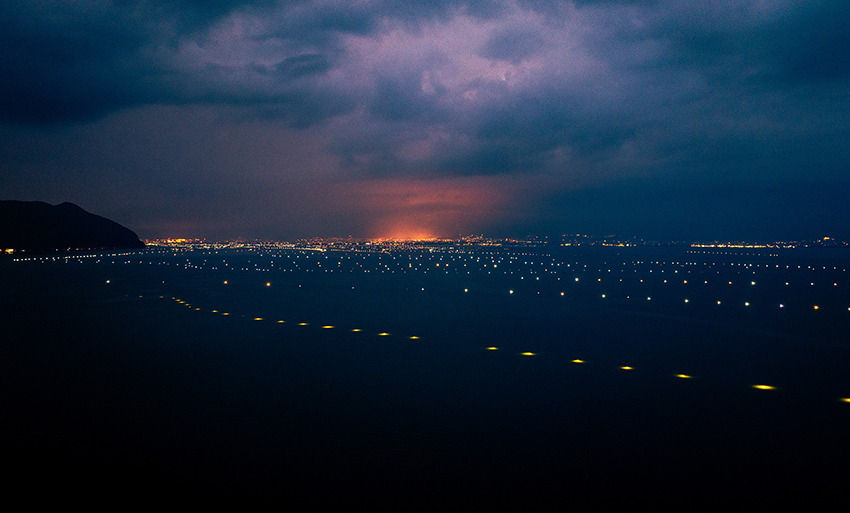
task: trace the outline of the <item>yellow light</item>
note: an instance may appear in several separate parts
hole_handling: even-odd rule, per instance
[[[776,388],[775,387],[768,385],[753,385],[753,388],[764,390],[773,390]]]
[[[212,310],[212,313],[218,313],[218,310]]]
[[[222,313],[222,315],[226,316],[230,314],[228,313],[224,312],[226,313]]]
[[[487,350],[498,350],[498,348],[496,347],[488,347]]]
[[[683,374],[678,374],[675,376],[681,378],[685,379],[689,379],[693,377],[692,376]]]
[[[266,285],[268,288],[270,286],[270,282],[267,282]]]
[[[227,284],[228,284],[228,281],[226,280],[222,283]]]
[[[575,359],[571,361],[574,363],[586,363],[582,360],[578,359]]]
[[[305,326],[309,324],[305,322],[301,322],[303,323],[298,323],[298,325],[303,326]]]
[[[377,334],[380,336],[387,336],[391,334],[384,332],[382,333]]]
[[[331,325],[325,325],[327,326],[322,326],[323,329],[331,329],[335,327]]]
[[[623,370],[633,370],[633,367],[629,366],[621,366],[623,367],[619,367]]]
[[[840,398],[841,401],[844,402],[850,403],[850,397],[846,397],[848,398]]]
[[[528,356],[534,355],[536,354],[532,352],[524,352],[520,354]]]
[[[283,323],[286,321],[282,320],[278,320],[277,323]]]
[[[814,307],[814,310],[818,310],[819,308],[818,304],[817,306],[816,304]]]
[[[258,317],[253,319],[255,321],[260,321],[264,319],[262,318]]]
[[[416,336],[412,336],[410,337],[409,338],[409,339],[416,340],[420,338],[421,337]]]

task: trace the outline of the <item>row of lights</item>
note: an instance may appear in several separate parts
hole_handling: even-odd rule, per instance
[[[813,310],[818,310],[821,308],[817,305],[813,305]],[[267,287],[271,287],[271,282],[268,282],[264,285]],[[510,289],[509,292],[510,296],[514,294],[514,290]],[[750,302],[745,302],[743,306],[750,306]],[[779,308],[783,308],[786,306],[780,302]],[[560,292],[560,296],[565,296],[565,292]],[[689,303],[689,299],[684,299],[684,303]],[[722,302],[718,300],[716,304],[718,305],[722,304]],[[467,293],[468,292],[468,288],[464,288],[464,292]],[[606,294],[602,294],[601,297],[606,298]],[[229,282],[225,279],[224,284],[226,284]],[[647,297],[648,302],[652,297]],[[577,277],[574,281],[580,281]],[[850,311],[850,307],[848,307],[848,311]],[[424,288],[420,289],[424,291]],[[629,297],[627,295],[627,300]],[[540,294],[540,292],[537,293]]]
[[[777,390],[775,386],[763,384],[754,384],[751,388],[762,390]],[[191,309],[193,305],[183,300],[175,297],[171,297],[175,302],[183,305]],[[674,374],[675,378],[686,379],[693,379],[695,376],[684,374]],[[518,353],[522,356],[537,356],[538,353],[528,351]],[[588,362],[580,359],[573,359],[570,363],[579,364],[584,364]],[[619,366],[619,369],[628,371],[635,370],[633,366]],[[220,312],[217,310],[211,310],[211,313],[216,313],[225,316],[229,316],[229,312]],[[331,325],[321,325],[320,329],[333,329],[337,326]],[[497,351],[500,347],[490,346],[485,349],[489,351]],[[850,397],[839,398],[840,402],[850,403]],[[381,332],[375,335],[385,337],[392,335],[387,332]],[[264,321],[265,319],[261,317],[253,317],[252,321]],[[295,323],[300,326],[309,326],[308,322]],[[349,330],[352,332],[361,332],[363,329],[356,328]],[[411,336],[407,339],[416,340],[420,340],[419,336]],[[285,323],[285,320],[279,320],[275,323]],[[201,309],[195,306],[194,310],[198,311]],[[165,296],[159,296],[161,299]]]
[[[192,309],[192,305],[184,300],[174,297],[170,298],[179,304],[180,304]],[[221,312],[215,309],[210,312],[226,316],[230,316],[230,312]],[[384,337],[392,335],[391,333],[385,332],[380,332],[375,335]],[[321,329],[333,329],[337,326],[331,325],[322,325]],[[311,323],[303,322],[293,324],[300,326],[309,326]],[[252,321],[263,321],[267,319],[260,317],[253,317]],[[411,336],[407,339],[415,340],[419,340],[420,336]],[[352,332],[361,332],[364,330],[357,328],[349,330]],[[287,321],[281,320],[277,320],[276,323],[281,324],[285,323]],[[195,307],[194,311],[200,311],[200,307]],[[163,300],[166,296],[158,296]],[[243,314],[241,317],[245,317]]]

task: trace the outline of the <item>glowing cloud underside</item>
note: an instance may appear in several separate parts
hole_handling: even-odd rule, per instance
[[[494,177],[463,177],[459,178],[437,178],[426,180],[401,178],[370,180],[352,184],[346,184],[347,198],[354,202],[349,208],[361,212],[373,220],[366,229],[372,238],[403,240],[419,240],[454,236],[479,230],[502,217],[507,209],[509,197],[506,193],[507,186]]]

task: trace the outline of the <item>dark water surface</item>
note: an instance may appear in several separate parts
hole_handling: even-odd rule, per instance
[[[843,252],[700,254],[681,248],[605,248],[545,255],[400,253],[388,254],[232,251],[228,253],[180,252],[1,260],[3,460],[16,476],[13,483],[71,487],[84,496],[108,487],[145,497],[167,492],[237,496],[307,497],[318,502],[378,501],[403,505],[464,499],[478,503],[518,500],[531,505],[553,498],[561,502],[675,498],[739,500],[738,492],[758,501],[788,497],[825,497],[842,491],[848,477],[850,398],[850,284]]]

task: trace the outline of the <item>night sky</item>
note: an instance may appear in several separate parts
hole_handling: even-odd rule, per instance
[[[846,0],[576,1],[242,1],[231,0],[112,1],[4,0],[0,5],[0,199],[70,202],[132,228],[142,238],[178,237],[294,239],[300,237],[451,237],[475,233],[494,237],[575,233],[614,234],[662,240],[794,240],[827,236],[850,239],[850,5]]]

